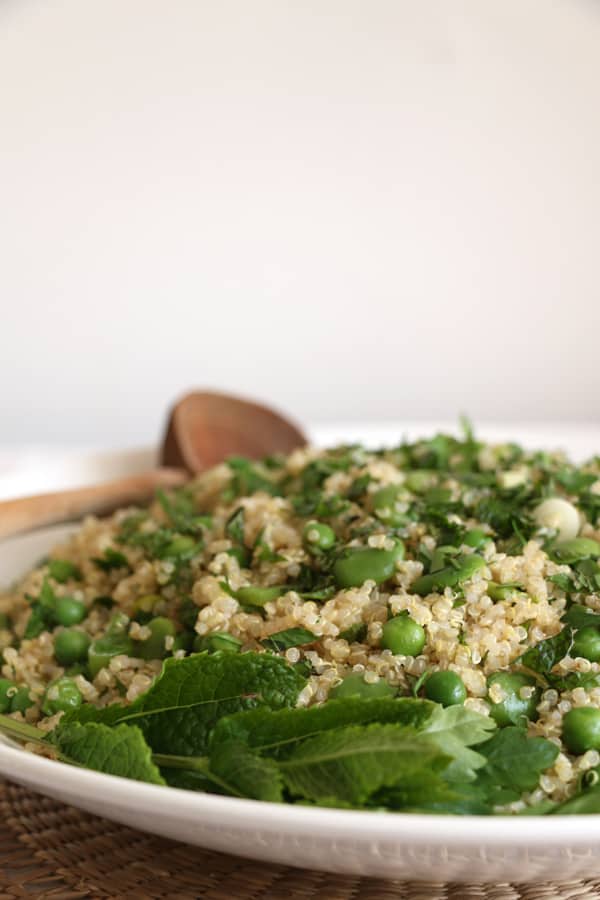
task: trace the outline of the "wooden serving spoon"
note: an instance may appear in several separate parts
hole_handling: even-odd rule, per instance
[[[184,483],[190,474],[197,474],[233,455],[240,455],[255,459],[274,453],[287,453],[306,444],[306,438],[302,431],[285,418],[267,407],[226,394],[211,392],[196,392],[184,396],[171,410],[159,458],[161,467],[135,476],[129,476],[94,486],[72,489],[0,502],[0,540],[31,529],[74,520],[89,514],[106,514],[122,506],[148,502],[158,487],[173,487]]]

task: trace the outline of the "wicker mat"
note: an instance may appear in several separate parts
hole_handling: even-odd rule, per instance
[[[343,876],[259,863],[193,847],[141,833],[80,811],[8,783],[0,783],[0,899],[33,898],[44,900],[132,899],[137,900],[256,900],[323,900],[600,900],[600,881],[536,885],[411,883]]]

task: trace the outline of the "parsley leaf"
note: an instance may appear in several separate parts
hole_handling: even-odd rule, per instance
[[[60,583],[64,583],[70,579],[81,580],[82,577],[81,572],[75,564],[67,560],[55,559],[48,560],[48,571],[50,576],[56,581]]]
[[[479,747],[479,751],[486,759],[485,767],[478,775],[477,786],[485,790],[492,804],[510,803],[518,799],[521,793],[532,790],[537,786],[541,774],[553,764],[559,752],[557,746],[549,740],[539,737],[528,738],[523,730],[514,726],[508,726],[497,731],[489,741]]]
[[[122,553],[112,548],[106,548],[102,557],[96,557],[92,558],[93,562],[101,569],[105,572],[107,572],[123,568],[129,569],[129,563],[126,556]]]

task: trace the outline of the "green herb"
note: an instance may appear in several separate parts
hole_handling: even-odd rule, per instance
[[[238,507],[228,519],[225,526],[225,533],[230,540],[239,545],[244,546],[245,540],[245,512],[244,507]]]
[[[528,738],[523,730],[513,725],[498,730],[488,742],[479,746],[478,750],[486,759],[485,767],[478,773],[477,786],[484,791],[492,804],[504,804],[517,800],[524,791],[531,791],[537,786],[541,773],[548,769],[555,761],[559,751],[555,744],[541,737]]]
[[[211,516],[200,515],[196,507],[195,498],[188,488],[183,487],[168,494],[161,490],[157,491],[157,498],[174,529],[180,533],[196,536],[211,525]]]
[[[233,475],[228,486],[223,493],[224,502],[229,502],[238,497],[251,495],[259,491],[274,495],[279,493],[278,486],[271,478],[261,472],[259,467],[244,457],[232,457],[226,461]]]
[[[81,580],[82,577],[80,569],[73,563],[67,560],[55,559],[51,559],[48,563],[48,571],[50,576],[56,581],[60,583],[64,583],[70,579]]]
[[[421,731],[432,718],[436,707],[428,701],[403,698],[397,699],[367,699],[351,698],[342,700],[330,700],[323,705],[306,708],[282,709],[273,712],[266,710],[252,710],[223,718],[217,724],[211,737],[211,746],[214,750],[222,743],[232,740],[245,742],[252,748],[270,756],[286,758],[298,743],[309,737],[338,728],[353,725],[388,724],[399,724]]]
[[[155,784],[165,783],[151,757],[151,752],[140,729],[123,725],[112,727],[95,723],[81,724],[73,723],[60,726],[54,734],[54,742],[62,755],[82,766],[109,774],[120,776]]]
[[[523,653],[516,661],[542,676],[548,676],[555,665],[568,655],[573,643],[574,631],[570,626],[566,626],[563,630],[553,637],[543,640]]]
[[[421,735],[453,759],[445,774],[446,779],[453,781],[469,781],[475,778],[477,770],[485,764],[485,760],[478,751],[474,751],[470,748],[489,739],[496,726],[493,720],[460,706],[451,706],[444,708],[436,704],[433,715],[421,731]]]
[[[268,649],[279,651],[312,643],[319,638],[313,632],[301,627],[293,627],[270,635],[269,637],[261,641],[262,646]]]
[[[287,789],[295,796],[319,802],[325,797],[356,805],[364,804],[377,791],[402,781],[409,781],[417,775],[444,770],[449,760],[447,756],[404,726],[375,724],[368,726],[352,726],[321,734],[302,742],[289,757],[278,764]]]
[[[39,596],[37,598],[30,595],[25,595],[31,606],[31,612],[25,628],[24,635],[24,639],[31,639],[37,637],[44,631],[53,627],[55,619],[56,596],[47,578],[44,578]]]
[[[169,659],[165,661],[162,673],[147,692],[127,707],[113,705],[100,710],[86,705],[65,717],[67,721],[94,721],[110,725],[122,723],[137,725],[154,751],[167,754],[200,755],[205,751],[210,732],[220,717],[242,710],[263,707],[275,709],[293,704],[304,682],[300,675],[280,657],[253,653],[236,654],[217,652],[195,654],[180,660]]]
[[[126,556],[122,553],[112,548],[106,548],[102,557],[97,557],[93,558],[93,562],[101,569],[106,572],[123,568],[129,568],[129,563]]]

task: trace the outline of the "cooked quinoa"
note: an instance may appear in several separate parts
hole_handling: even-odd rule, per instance
[[[528,735],[549,738],[561,751],[535,787],[507,806],[513,813],[546,800],[562,801],[574,794],[585,774],[600,764],[596,747],[574,754],[563,742],[563,717],[575,707],[600,707],[600,651],[577,657],[577,628],[563,656],[544,668],[522,654],[563,632],[570,609],[600,614],[600,543],[600,457],[576,467],[560,453],[526,452],[514,444],[492,446],[476,442],[469,430],[461,440],[444,435],[378,452],[351,445],[328,450],[308,448],[257,463],[235,458],[201,475],[183,488],[157,498],[148,509],[124,509],[105,519],[90,517],[16,586],[0,597],[0,646],[3,652],[2,677],[10,682],[6,712],[16,691],[27,698],[11,714],[48,732],[62,716],[56,685],[72,680],[75,698],[99,707],[134,702],[153,682],[167,657],[183,658],[195,651],[225,649],[278,653],[307,677],[298,699],[298,706],[321,704],[350,674],[360,675],[366,687],[386,683],[400,696],[422,696],[432,673],[449,670],[459,676],[466,692],[465,707],[488,717],[507,699],[506,687],[492,676],[501,672],[526,674],[518,698],[530,706],[525,723]],[[412,656],[386,637],[386,623],[401,618],[421,626],[424,643]],[[83,632],[78,662],[60,664],[56,649],[63,631]],[[51,611],[63,597],[85,608],[61,625]],[[86,655],[96,648],[96,663],[91,666]],[[107,653],[97,642],[109,637]],[[369,560],[376,562],[370,578]]]

